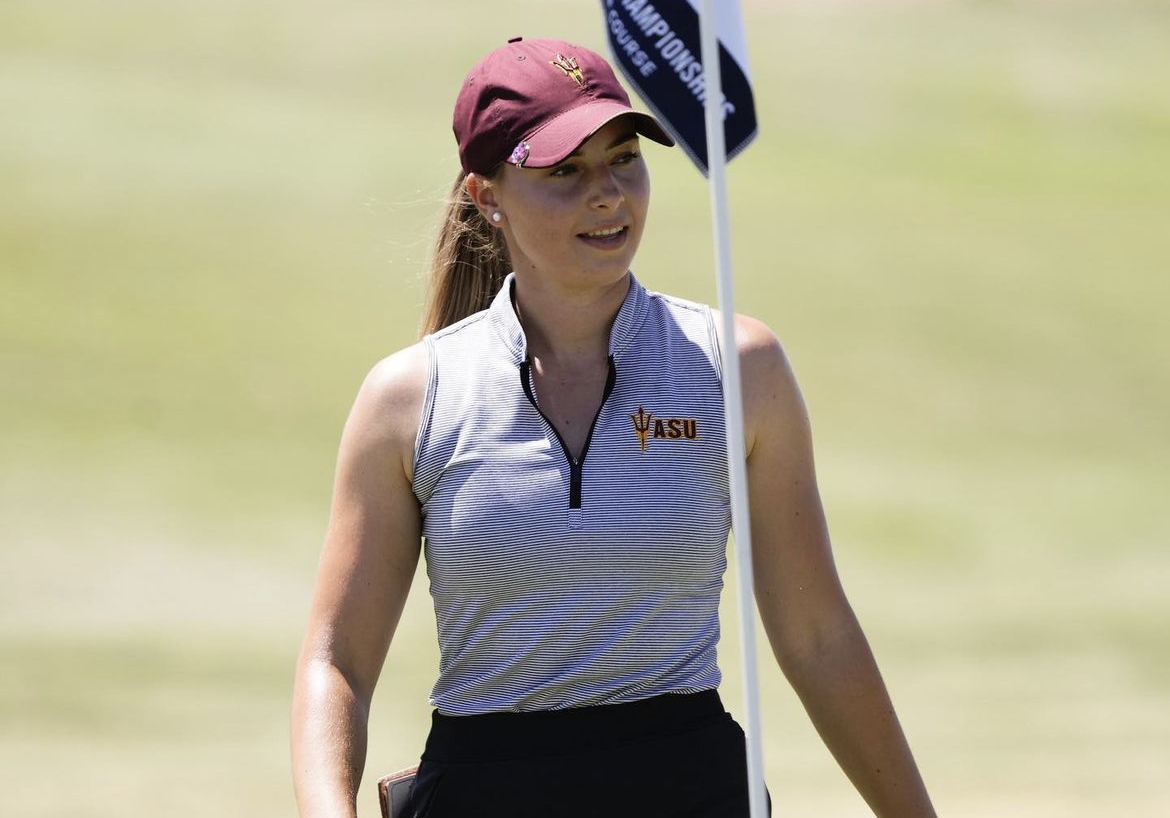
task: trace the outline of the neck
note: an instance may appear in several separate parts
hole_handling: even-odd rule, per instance
[[[586,363],[608,357],[610,334],[613,322],[629,290],[630,278],[628,274],[612,285],[583,291],[569,291],[544,286],[541,282],[517,281],[514,296],[514,307],[525,332],[530,356],[554,360]]]

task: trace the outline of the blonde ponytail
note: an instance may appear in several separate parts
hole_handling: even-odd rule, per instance
[[[502,231],[492,227],[477,209],[465,187],[466,173],[460,173],[452,189],[436,244],[426,305],[421,330],[422,335],[433,333],[489,306],[510,270],[510,262]]]

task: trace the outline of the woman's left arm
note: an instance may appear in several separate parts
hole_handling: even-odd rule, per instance
[[[737,316],[737,337],[742,374],[755,593],[762,621],[775,656],[829,750],[875,814],[887,818],[932,818],[936,815],[865,636],[844,593],[833,560],[828,531],[816,481],[808,415],[798,386],[778,339],[764,324],[743,316]]]

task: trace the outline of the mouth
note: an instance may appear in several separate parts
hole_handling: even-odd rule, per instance
[[[603,228],[585,233],[578,234],[579,238],[591,245],[599,247],[610,248],[619,246],[625,242],[629,228],[625,225]]]

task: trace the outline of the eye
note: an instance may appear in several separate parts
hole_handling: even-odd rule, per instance
[[[628,164],[640,158],[641,154],[639,150],[631,150],[619,154],[615,159],[615,164]]]
[[[576,172],[576,166],[570,163],[566,163],[557,166],[551,169],[548,176],[560,178],[566,177]]]

